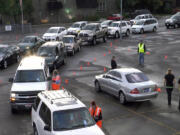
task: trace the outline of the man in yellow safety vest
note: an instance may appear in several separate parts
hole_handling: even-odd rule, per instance
[[[146,52],[146,47],[144,43],[143,44],[143,40],[140,40],[140,44],[139,42],[138,47],[139,61],[139,65],[144,66],[144,55]]]

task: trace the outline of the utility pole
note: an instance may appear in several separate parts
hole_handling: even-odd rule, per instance
[[[122,40],[122,5],[123,1],[122,3],[123,0],[120,0],[120,8],[121,12],[120,10],[121,14],[120,12],[121,17],[120,22],[120,40]]]
[[[24,22],[23,9],[23,0],[18,1],[20,2],[21,12],[21,18],[22,20],[21,21],[22,33],[24,33]]]

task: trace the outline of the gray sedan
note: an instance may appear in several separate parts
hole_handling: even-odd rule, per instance
[[[158,89],[156,83],[148,79],[148,77],[143,73],[137,69],[131,68],[122,68],[118,69],[110,70],[108,73],[100,75],[95,76],[95,80],[94,82],[95,86],[95,90],[99,92],[100,91],[104,91],[115,96],[119,98],[121,104],[125,104],[127,102],[133,102],[151,100],[149,99],[156,98],[158,95]]]

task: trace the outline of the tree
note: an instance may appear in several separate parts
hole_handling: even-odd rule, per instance
[[[20,7],[19,0],[0,0],[0,14],[4,16],[12,18],[13,17],[16,24],[18,21],[17,17],[18,18],[19,18],[21,14],[21,9]],[[25,16],[29,18],[30,17],[33,10],[32,1],[33,0],[23,0],[23,11]]]

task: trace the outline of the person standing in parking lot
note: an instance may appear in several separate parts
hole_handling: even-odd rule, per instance
[[[179,105],[178,108],[180,112],[180,78],[179,76],[178,84],[179,96]]]
[[[175,86],[175,77],[172,73],[172,70],[169,68],[166,75],[164,77],[164,85],[166,88],[168,99],[168,104],[170,107],[171,103],[171,97],[173,89]]]
[[[95,101],[93,101],[92,100],[91,105],[89,109],[89,111],[91,115],[94,119],[97,125],[101,128],[102,128],[102,112],[101,108],[96,105]]]
[[[143,41],[144,40],[140,40],[140,44],[139,42],[138,47],[139,61],[139,65],[144,66],[144,55],[146,52],[146,47]]]
[[[60,88],[61,83],[61,79],[59,74],[57,70],[56,69],[53,71],[52,82],[52,90],[59,90]]]
[[[115,56],[112,56],[111,63],[111,67],[112,69],[116,69],[117,68],[117,64],[115,58]]]

